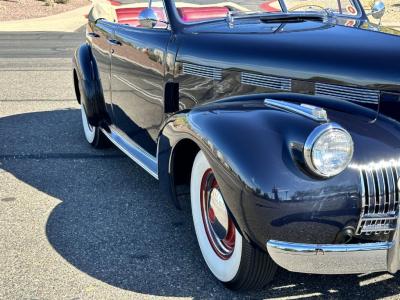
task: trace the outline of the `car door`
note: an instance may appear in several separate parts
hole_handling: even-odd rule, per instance
[[[110,42],[113,38],[114,32],[114,28],[115,24],[111,22],[107,21],[103,19],[99,19],[99,20],[91,22],[87,30],[87,38],[91,46],[92,52],[95,59],[98,68],[105,101],[108,113],[112,119],[111,92],[111,82],[110,78],[111,64],[111,58],[110,53],[111,47]]]
[[[155,28],[144,28],[136,21],[140,10],[147,7],[147,3],[141,9],[137,8],[120,12],[116,15],[123,15],[123,22],[130,25],[120,24],[115,27],[114,43],[111,47],[111,80],[113,109],[117,127],[121,130],[132,140],[151,155],[156,157],[158,133],[164,119],[164,78],[166,51],[171,35],[170,31],[164,23],[159,22]],[[157,1],[152,4],[160,19],[165,17],[162,1]]]

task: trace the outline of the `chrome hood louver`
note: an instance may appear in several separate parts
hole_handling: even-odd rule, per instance
[[[328,84],[320,83],[315,83],[315,95],[326,96],[334,97],[334,98],[356,102],[372,104],[378,104],[380,97],[380,91],[367,89],[349,87],[337,85]]]
[[[273,76],[263,75],[244,72],[241,75],[241,83],[244,84],[250,85],[279,90],[286,91],[291,91],[292,87],[291,80],[292,79]]]
[[[306,81],[268,75],[251,73],[249,72],[241,72],[241,83],[243,84],[265,88],[271,90],[298,93],[303,93],[309,95],[331,97],[339,100],[348,101],[360,104],[364,104],[369,107],[375,107],[376,109],[380,101],[381,94],[381,90],[375,90],[358,87],[352,87],[341,85],[337,85],[318,82]]]
[[[184,74],[197,76],[211,79],[216,80],[221,80],[222,78],[222,69],[214,67],[205,66],[188,63],[183,63],[182,66],[182,73]]]

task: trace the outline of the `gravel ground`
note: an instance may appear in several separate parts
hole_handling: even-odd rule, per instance
[[[75,9],[76,8],[90,4],[89,0],[70,0],[65,4],[59,4],[52,2],[55,0],[47,0],[51,1],[52,5],[48,6],[46,4],[46,0],[41,1],[37,0],[0,0],[0,21],[20,20],[34,18],[43,17],[60,13]]]
[[[157,181],[114,148],[97,151],[88,146],[82,133],[79,108],[74,98],[71,76],[71,50],[84,40],[82,33],[0,33],[0,274],[0,299],[230,299],[297,299],[301,298],[354,299],[400,298],[400,275],[395,276],[383,273],[354,276],[325,276],[298,274],[280,270],[272,284],[264,291],[249,293],[234,293],[227,290],[211,276],[199,252],[189,211],[178,211],[160,194]]]
[[[382,19],[383,24],[388,24],[392,25],[394,23],[398,23],[400,27],[400,1],[398,0],[383,0],[386,6],[386,11],[384,16]],[[368,13],[370,11],[370,7],[374,4],[374,0],[361,0],[363,6]],[[374,20],[375,19],[371,18],[373,22]]]
[[[400,29],[400,1],[398,0],[387,0],[385,1],[386,7],[386,12],[383,18],[382,19],[383,24],[387,23],[390,24],[397,23],[398,29]]]

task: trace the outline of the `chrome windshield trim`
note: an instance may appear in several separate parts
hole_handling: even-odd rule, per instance
[[[295,113],[311,119],[318,122],[328,122],[327,112],[322,108],[306,104],[298,104],[286,101],[277,100],[271,99],[265,99],[264,101],[265,105],[276,108]]]

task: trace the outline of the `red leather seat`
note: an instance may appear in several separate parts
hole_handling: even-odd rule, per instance
[[[224,7],[181,7],[180,9],[179,7],[179,12],[183,20],[184,21],[188,22],[199,21],[208,19],[221,18],[226,16],[229,10],[228,8]]]
[[[115,0],[107,0],[109,1],[111,5],[116,6],[120,6],[121,4],[119,1]]]
[[[139,20],[139,16],[144,7],[141,7],[137,8],[120,8],[116,9],[117,21],[118,23],[123,24],[124,24],[136,27],[140,26]],[[164,9],[153,7],[152,9],[154,10],[160,20],[165,20],[165,14],[163,10]]]
[[[280,12],[281,10],[281,9],[273,7],[272,4],[278,4],[279,7],[279,4],[277,0],[269,0],[271,1],[267,1],[260,5],[260,8],[265,11],[270,12]]]

